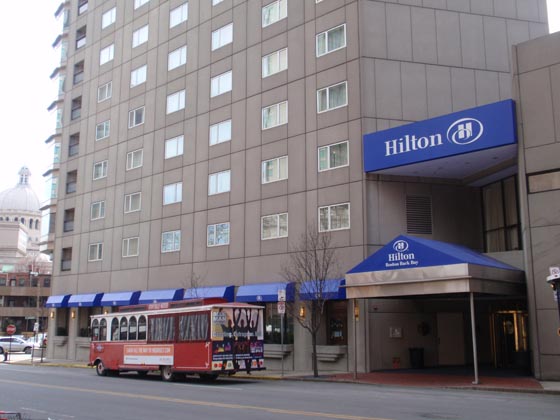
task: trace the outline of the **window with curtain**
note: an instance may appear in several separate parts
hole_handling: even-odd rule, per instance
[[[150,317],[148,324],[148,341],[174,341],[175,319],[173,316],[157,316],[155,317]]]
[[[188,314],[179,316],[179,341],[206,341],[209,337],[209,314]]]
[[[348,164],[348,142],[347,141],[318,148],[318,168],[319,172],[349,165]]]
[[[518,208],[517,179],[515,175],[483,187],[482,191],[483,203],[485,247],[485,252],[498,252],[516,250],[521,249]]]

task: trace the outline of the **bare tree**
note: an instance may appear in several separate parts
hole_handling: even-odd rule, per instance
[[[186,274],[186,278],[182,282],[185,289],[192,289],[192,299],[198,299],[204,297],[199,295],[199,288],[203,287],[205,280],[206,275],[201,275],[192,270]]]
[[[300,325],[310,333],[312,340],[312,365],[314,377],[318,377],[317,348],[317,336],[322,324],[325,312],[325,305],[328,297],[327,280],[338,278],[338,264],[335,248],[331,245],[332,240],[329,232],[323,233],[318,231],[316,226],[310,224],[307,228],[306,232],[302,234],[298,242],[290,250],[288,260],[282,268],[282,275],[287,282],[294,282],[296,286],[296,303],[298,307],[289,311],[296,319]],[[301,300],[302,294],[312,299]]]

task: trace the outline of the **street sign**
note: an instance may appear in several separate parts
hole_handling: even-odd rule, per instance
[[[35,333],[39,332],[39,322],[35,322],[34,325],[33,330]]]
[[[29,274],[32,276],[38,276],[39,273],[37,272],[31,271]]]
[[[283,315],[283,313],[284,315],[286,310],[286,306],[285,302],[281,302],[283,301],[277,303],[277,305],[278,313]]]
[[[549,267],[549,271],[551,276],[556,276],[560,275],[560,267]]]
[[[8,335],[12,335],[16,333],[16,326],[12,324],[11,324],[6,327],[6,332]]]
[[[284,289],[279,289],[278,292],[278,302],[285,302],[286,300],[286,290]]]

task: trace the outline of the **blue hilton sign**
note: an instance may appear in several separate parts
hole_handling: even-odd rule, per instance
[[[490,104],[418,122],[364,135],[363,139],[364,153],[364,172],[370,172],[457,155],[513,144],[517,142],[515,122],[515,104],[511,99]]]

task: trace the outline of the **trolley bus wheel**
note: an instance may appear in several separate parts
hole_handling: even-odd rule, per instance
[[[175,380],[175,375],[172,371],[171,366],[161,366],[161,374],[162,380],[167,382],[171,382]]]
[[[96,365],[96,372],[98,376],[107,376],[108,372],[108,371],[105,367],[102,361],[100,360]]]

